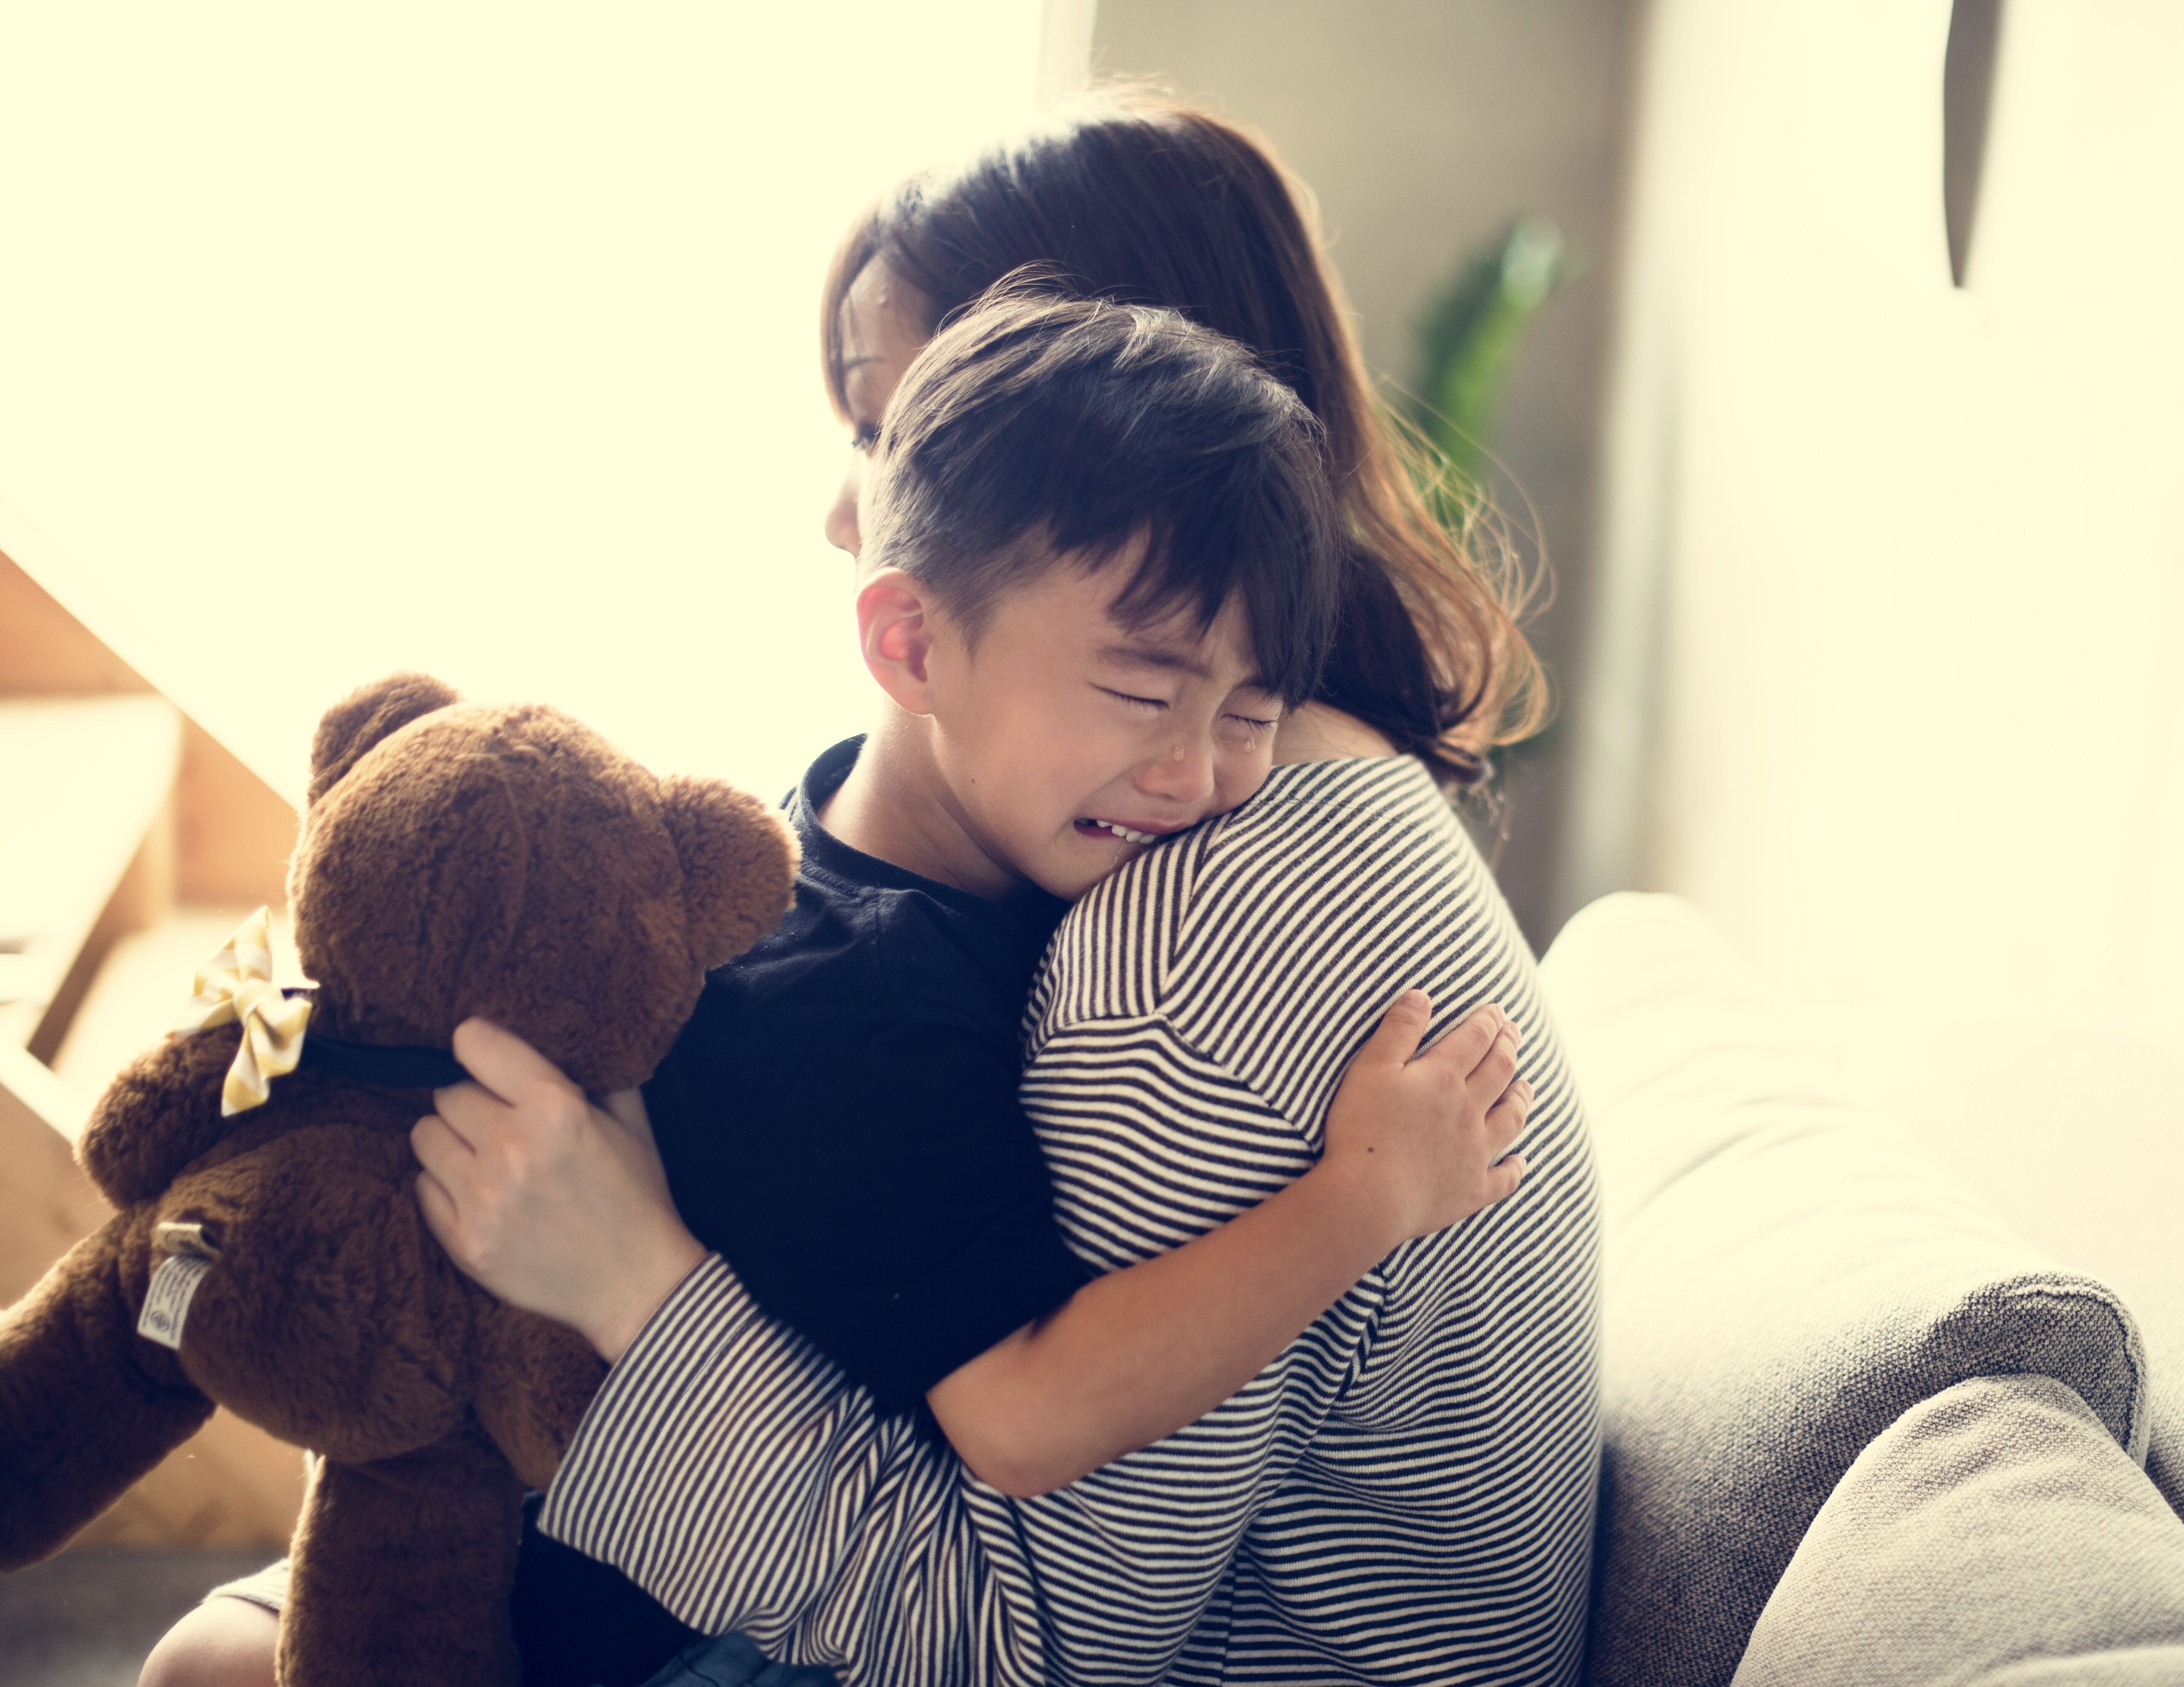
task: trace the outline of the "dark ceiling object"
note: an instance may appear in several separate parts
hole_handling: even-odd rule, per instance
[[[2003,0],[1953,0],[1945,61],[1943,100],[1943,172],[1944,208],[1953,279],[1958,288],[1965,285],[1986,152]]]

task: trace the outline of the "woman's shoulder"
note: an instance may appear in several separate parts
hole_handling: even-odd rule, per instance
[[[1253,799],[1217,822],[1214,830],[1226,836],[1232,849],[1245,837],[1264,835],[1308,849],[1318,836],[1366,826],[1392,826],[1462,834],[1452,806],[1427,767],[1413,755],[1391,754],[1329,759],[1278,766]]]
[[[1443,912],[1470,902],[1499,899],[1490,872],[1454,809],[1429,771],[1413,757],[1398,755],[1318,761],[1278,768],[1261,793],[1214,827],[1194,881],[1191,906],[1175,930],[1178,952],[1242,953],[1241,945],[1280,938],[1285,944],[1366,943],[1379,928],[1401,929],[1427,907]]]
[[[1271,946],[1287,950],[1331,943],[1356,945],[1378,927],[1401,927],[1428,905],[1441,912],[1497,896],[1488,871],[1431,774],[1413,757],[1396,756],[1313,761],[1277,767],[1256,795],[1228,816],[1140,855],[1082,898],[1056,936],[1032,1006],[1033,1024],[1050,1031],[1066,1020],[1134,1018],[1162,1013],[1178,987],[1259,966]]]

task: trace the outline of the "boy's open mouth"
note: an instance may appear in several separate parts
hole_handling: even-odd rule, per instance
[[[1128,827],[1117,822],[1090,818],[1079,818],[1073,823],[1081,834],[1104,832],[1134,844],[1145,844],[1156,841],[1161,834],[1149,833]]]

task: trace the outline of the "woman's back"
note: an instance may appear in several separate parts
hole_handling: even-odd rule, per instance
[[[1061,928],[1033,1003],[1025,1097],[1047,1155],[1065,1236],[1087,1261],[1112,1270],[1177,1244],[1265,1198],[1311,1164],[1326,1105],[1350,1057],[1402,987],[1428,989],[1440,1027],[1496,1001],[1524,1031],[1520,1072],[1536,1092],[1520,1147],[1529,1170],[1519,1194],[1456,1227],[1401,1246],[1240,1395],[1190,1429],[1077,1484],[1068,1500],[1023,1502],[1020,1527],[1078,1534],[1094,1512],[1104,1534],[1142,1534],[1148,1550],[1111,1602],[1083,1588],[1061,1627],[1070,1667],[1094,1679],[1183,1645],[1170,1680],[1276,1679],[1339,1659],[1346,1674],[1373,1680],[1571,1681],[1580,1659],[1597,1452],[1594,1372],[1597,1217],[1585,1119],[1540,1000],[1531,958],[1484,865],[1423,766],[1396,756],[1286,766],[1242,809],[1134,862],[1087,896]]]

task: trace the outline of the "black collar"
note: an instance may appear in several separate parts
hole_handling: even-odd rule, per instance
[[[376,1044],[327,1037],[306,1027],[297,1069],[315,1071],[345,1081],[396,1088],[422,1089],[443,1088],[468,1081],[470,1075],[449,1052],[432,1047]],[[283,994],[309,998],[309,991],[292,989]]]
[[[423,1089],[447,1087],[467,1081],[470,1076],[450,1053],[428,1047],[377,1045],[327,1037],[305,1030],[298,1069],[316,1071],[345,1081],[398,1088]]]

